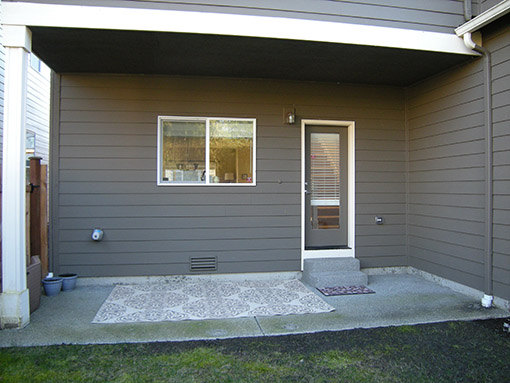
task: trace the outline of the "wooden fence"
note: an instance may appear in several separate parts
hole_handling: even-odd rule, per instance
[[[30,174],[29,181],[26,188],[26,216],[27,226],[26,230],[27,236],[26,243],[27,267],[30,263],[31,255],[39,255],[41,260],[42,276],[45,277],[48,273],[48,204],[47,181],[47,165],[41,165],[41,157],[32,157],[30,160]],[[1,177],[1,167],[0,170],[0,197],[2,184]],[[2,258],[1,249],[0,245],[0,263]],[[1,209],[2,207],[0,202],[0,222],[1,220]],[[1,245],[1,229],[0,231],[0,243]]]

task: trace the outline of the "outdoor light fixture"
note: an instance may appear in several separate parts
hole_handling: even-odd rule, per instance
[[[295,107],[293,106],[291,107],[285,107],[283,110],[283,121],[285,124],[292,125],[296,123],[296,116]]]
[[[294,124],[295,122],[295,114],[291,112],[288,112],[286,116],[286,123],[289,124]]]

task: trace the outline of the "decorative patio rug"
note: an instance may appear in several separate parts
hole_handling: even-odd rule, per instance
[[[124,323],[193,320],[301,314],[330,312],[335,310],[318,296],[309,290],[299,280],[264,280],[262,281],[223,281],[219,282],[203,281],[196,282],[178,281],[132,285],[117,285],[101,307],[91,323]]]
[[[352,295],[357,294],[372,294],[376,292],[362,285],[356,286],[338,286],[321,288],[317,288],[321,293],[327,296]]]

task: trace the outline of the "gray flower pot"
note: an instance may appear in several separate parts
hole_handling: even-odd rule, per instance
[[[59,274],[59,277],[61,277],[63,281],[62,282],[62,291],[67,291],[72,290],[75,288],[77,280],[77,274],[69,273],[65,273],[67,274]]]
[[[62,283],[63,279],[59,277],[53,277],[51,278],[44,278],[42,282],[45,293],[48,296],[53,296],[58,295],[62,287]]]

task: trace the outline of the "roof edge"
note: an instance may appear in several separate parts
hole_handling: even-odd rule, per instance
[[[276,17],[183,11],[67,5],[14,2],[3,2],[2,7],[2,24],[50,27],[122,30],[187,33],[297,40],[408,49],[466,55],[474,55],[455,34],[355,24]]]
[[[476,17],[455,29],[456,35],[460,37],[467,33],[472,33],[496,20],[510,12],[510,0],[503,0],[503,1],[482,13]]]

